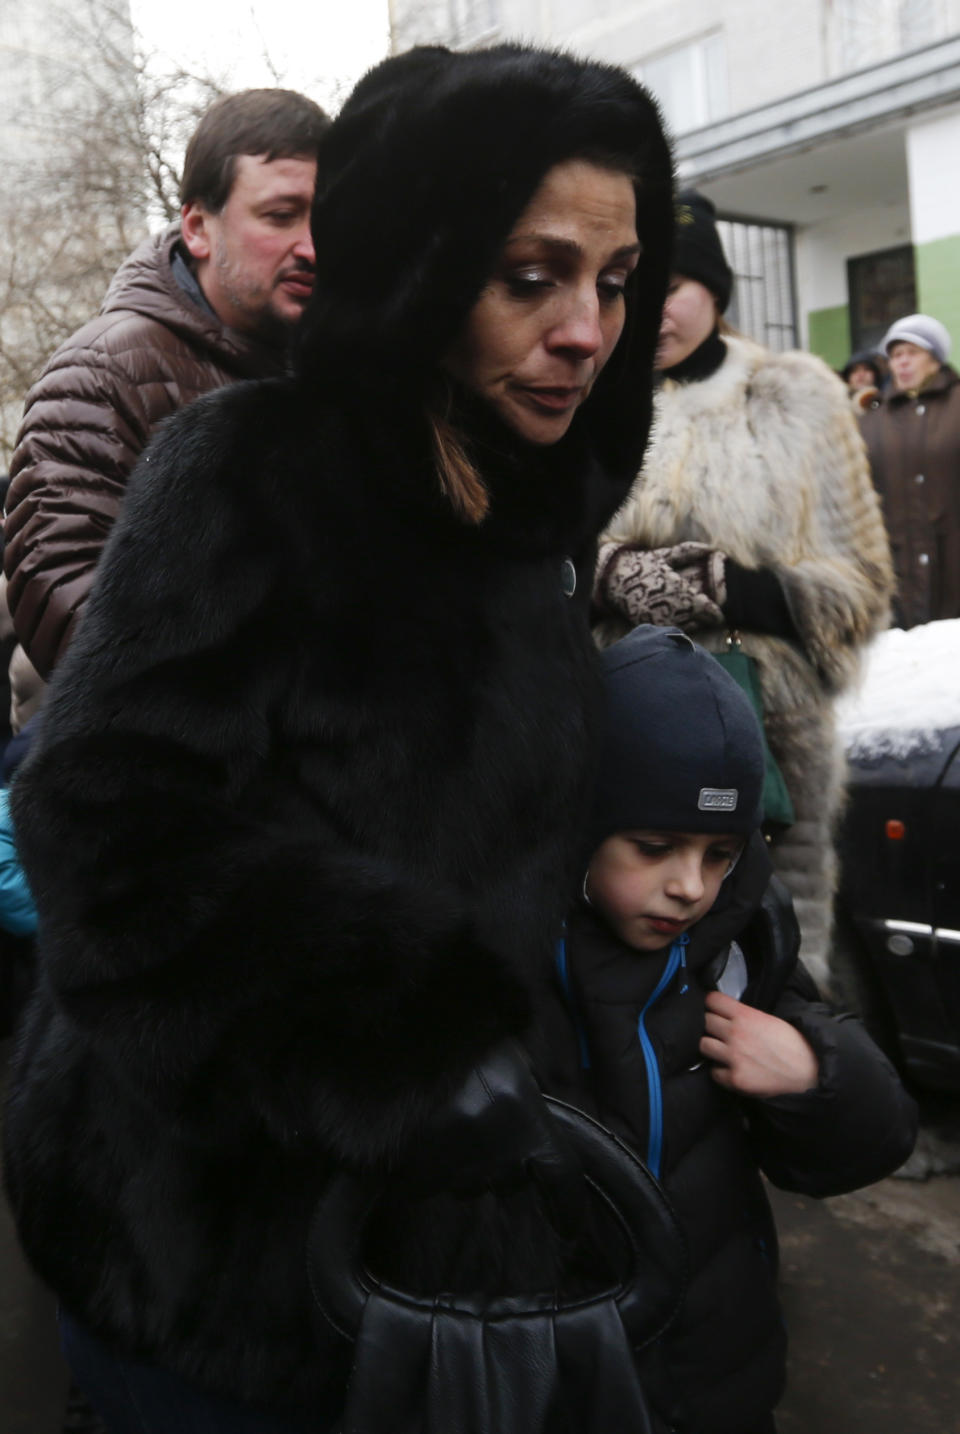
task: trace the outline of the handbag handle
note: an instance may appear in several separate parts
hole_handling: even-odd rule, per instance
[[[614,1301],[632,1347],[640,1348],[659,1336],[674,1321],[683,1298],[687,1265],[686,1246],[676,1215],[662,1187],[635,1154],[619,1138],[582,1111],[551,1097],[545,1097],[553,1116],[579,1156],[588,1186],[620,1227],[628,1252],[628,1265],[618,1285],[594,1294],[564,1301],[557,1291],[491,1298],[443,1293],[443,1306],[448,1317],[540,1319],[571,1310],[585,1311]],[[436,1307],[436,1296],[421,1295],[388,1286],[365,1267],[362,1257],[365,1229],[383,1191],[340,1171],[331,1180],[314,1210],[308,1238],[308,1274],[315,1302],[328,1324],[345,1339],[355,1340],[370,1295],[427,1315]]]

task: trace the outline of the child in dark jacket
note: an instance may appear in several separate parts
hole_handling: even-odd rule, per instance
[[[797,957],[798,933],[788,895],[772,874],[760,830],[764,764],[759,727],[748,700],[721,666],[680,631],[642,626],[603,654],[609,708],[582,902],[572,914],[558,957],[558,974],[565,998],[566,1040],[551,1032],[543,1084],[593,1112],[638,1151],[665,1188],[683,1228],[689,1251],[689,1279],[681,1315],[665,1336],[641,1356],[645,1384],[666,1428],[681,1434],[755,1434],[774,1429],[773,1412],[784,1386],[786,1339],[778,1304],[776,1235],[760,1172],[781,1188],[815,1196],[833,1195],[869,1184],[893,1171],[909,1156],[916,1134],[916,1109],[891,1066],[857,1020],[826,1007]]]

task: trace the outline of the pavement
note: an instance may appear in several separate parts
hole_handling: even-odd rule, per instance
[[[901,1175],[854,1194],[819,1202],[770,1189],[781,1238],[782,1299],[791,1340],[788,1392],[778,1414],[780,1434],[960,1434],[960,1099],[928,1108],[917,1152]],[[8,1210],[0,1200],[0,1434],[60,1434],[69,1381],[57,1347],[53,1300],[27,1269],[19,1253]]]
[[[781,1242],[781,1296],[790,1338],[788,1389],[777,1416],[780,1434],[934,1434],[960,1434],[960,1175],[938,1174],[924,1180],[890,1179],[853,1194],[820,1202],[771,1191]]]
[[[64,1419],[69,1379],[58,1350],[54,1299],[36,1280],[20,1256],[6,1202],[0,1199],[0,1431],[4,1434],[59,1434]]]

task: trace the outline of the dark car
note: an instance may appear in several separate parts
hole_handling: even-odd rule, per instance
[[[870,1029],[898,1063],[903,1073],[919,1086],[960,1093],[960,724],[930,731],[906,754],[855,752],[850,759],[849,801],[839,835],[840,876],[834,965],[839,999],[859,1010]],[[953,680],[960,684],[960,666],[953,667]]]

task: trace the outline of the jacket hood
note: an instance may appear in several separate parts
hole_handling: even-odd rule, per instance
[[[147,238],[134,250],[115,273],[101,306],[101,315],[128,312],[155,320],[197,349],[206,350],[214,361],[240,374],[259,377],[267,373],[281,373],[286,363],[283,349],[269,347],[224,326],[217,317],[198,306],[176,281],[171,267],[173,251],[180,235],[180,224],[173,224],[163,231]]]
[[[641,260],[629,287],[627,324],[620,342],[570,430],[589,428],[596,441],[589,446],[605,465],[636,472],[649,424],[651,375],[672,241],[672,166],[655,103],[624,71],[557,53],[506,45],[465,54],[425,46],[385,61],[362,78],[321,145],[313,220],[317,270],[313,297],[299,329],[299,369],[309,381],[373,392],[381,402],[421,405],[436,382],[438,366],[493,269],[504,241],[550,167],[567,159],[602,154],[625,155],[635,180]]]

